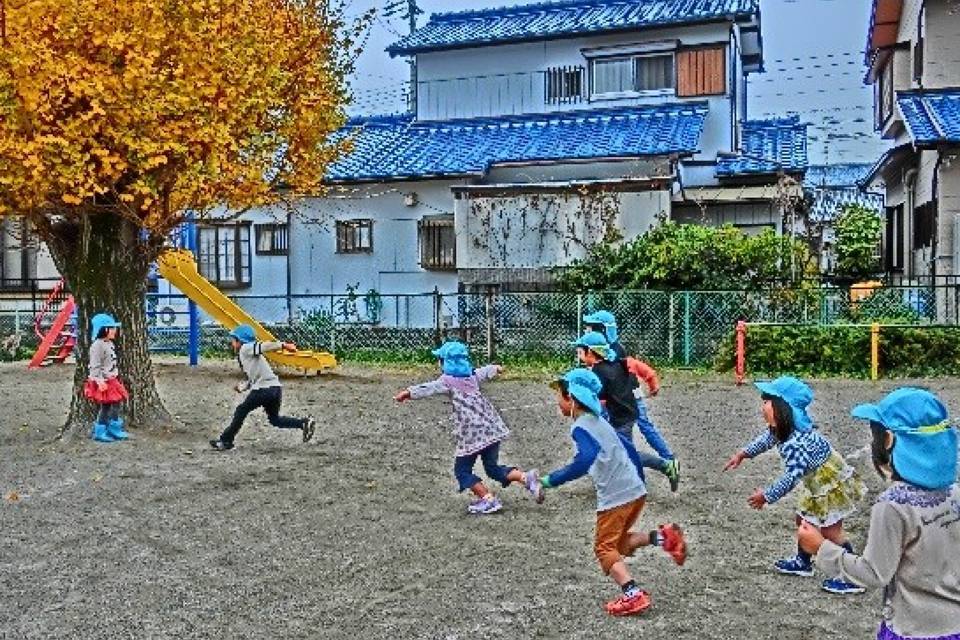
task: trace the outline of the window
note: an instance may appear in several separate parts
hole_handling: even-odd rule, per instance
[[[721,95],[726,93],[726,49],[723,45],[690,49],[684,49],[677,54],[677,95],[681,97],[688,97],[712,95]]]
[[[232,288],[249,287],[251,280],[250,231],[250,223],[239,223],[235,224],[209,225],[197,227],[197,249],[200,274],[212,282],[223,288]]]
[[[345,220],[336,222],[337,253],[370,253],[373,249],[372,234],[373,220],[365,219],[361,220]]]
[[[456,268],[456,241],[454,223],[454,217],[450,215],[424,217],[419,223],[420,263],[423,269],[446,270]]]
[[[935,232],[936,202],[930,201],[914,209],[913,244],[913,249],[920,249],[932,246]]]
[[[288,254],[288,226],[285,224],[255,224],[256,244],[256,251],[257,255],[274,255],[279,256]]]
[[[674,86],[674,60],[673,53],[663,54],[601,58],[592,60],[592,94],[596,97],[612,96],[652,91],[672,90]]]
[[[877,88],[875,97],[876,107],[876,129],[881,130],[893,112],[894,93],[893,84],[893,56],[891,55],[879,75],[876,87]]]
[[[904,219],[904,208],[902,204],[895,207],[887,207],[885,243],[885,263],[887,272],[902,271],[903,267]]]
[[[560,104],[580,102],[583,97],[583,67],[558,67],[548,69],[545,73],[545,104]]]

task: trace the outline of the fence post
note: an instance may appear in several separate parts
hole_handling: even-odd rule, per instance
[[[739,320],[736,326],[736,353],[735,376],[737,386],[743,385],[745,376],[745,340],[747,329],[747,325],[745,321]]]
[[[690,304],[691,296],[691,292],[685,290],[684,295],[684,365],[689,366],[691,362],[692,340],[691,313]]]
[[[493,305],[493,297],[494,295],[492,287],[488,287],[485,296],[486,341],[487,360],[492,362],[495,357],[494,328]]]
[[[870,330],[871,332],[871,380],[875,381],[878,380],[879,374],[879,352],[880,330],[880,325],[877,323],[873,323]]]
[[[673,292],[669,292],[668,307],[668,356],[671,363],[675,363],[675,324],[674,320],[675,310],[675,297]]]
[[[434,303],[434,313],[435,335],[435,343],[439,344],[442,340],[442,329],[441,325],[442,307],[442,298],[438,287],[436,285],[433,293]]]
[[[583,333],[582,320],[584,315],[583,310],[583,297],[582,293],[577,293],[577,317],[576,321],[577,325],[577,331],[576,333],[578,337]]]

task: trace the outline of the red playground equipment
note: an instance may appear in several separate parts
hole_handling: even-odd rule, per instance
[[[77,341],[73,317],[76,307],[73,296],[64,293],[64,281],[60,280],[54,288],[35,317],[34,330],[40,341],[39,347],[28,365],[29,370],[56,363],[63,363],[72,353]]]

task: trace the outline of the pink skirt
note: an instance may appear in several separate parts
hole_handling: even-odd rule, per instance
[[[121,402],[127,399],[129,395],[119,378],[110,378],[106,380],[106,389],[100,390],[96,381],[88,379],[84,387],[84,396],[96,403],[101,404],[111,404]]]

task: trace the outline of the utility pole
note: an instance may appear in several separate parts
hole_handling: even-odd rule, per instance
[[[399,11],[406,5],[406,12],[400,17],[408,21],[409,34],[412,35],[417,29],[417,16],[424,12],[417,6],[417,0],[395,0],[385,5],[383,15],[387,17],[397,16]],[[410,68],[410,86],[408,108],[409,112],[415,114],[417,109],[417,95],[418,83],[417,78],[416,55],[411,55],[408,61]]]

